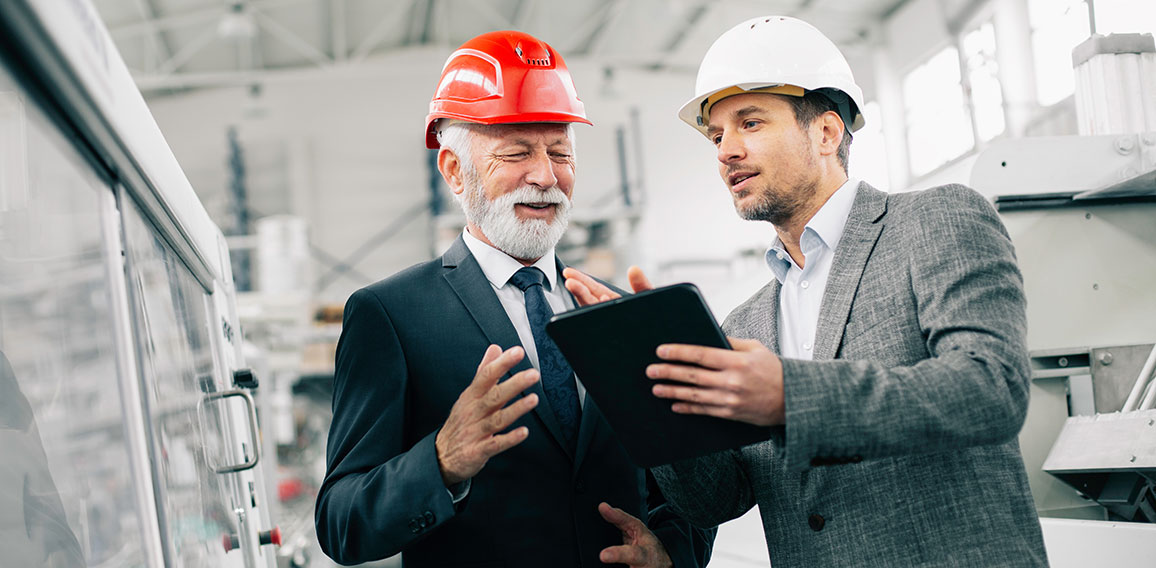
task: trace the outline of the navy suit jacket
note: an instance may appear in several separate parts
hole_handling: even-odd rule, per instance
[[[319,492],[315,520],[321,548],[336,561],[349,564],[388,557],[401,551],[406,567],[602,567],[597,555],[604,547],[622,544],[621,533],[598,514],[597,505],[603,500],[649,523],[678,567],[706,565],[715,531],[693,528],[669,509],[646,470],[634,466],[592,400],[585,400],[576,451],[569,452],[539,382],[527,391],[539,394],[539,406],[513,424],[530,428],[527,440],[490,460],[472,480],[467,498],[455,505],[440,478],[434,440],[458,396],[471,382],[487,345],[498,344],[504,349],[520,344],[518,335],[474,257],[460,237],[441,258],[415,266],[354,293],[346,304],[342,334],[337,348],[332,421],[327,452],[328,472]],[[531,367],[526,357],[505,377]]]

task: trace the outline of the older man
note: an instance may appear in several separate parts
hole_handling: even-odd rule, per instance
[[[771,223],[777,237],[766,257],[773,279],[726,318],[733,351],[686,345],[660,345],[657,355],[667,361],[648,368],[655,396],[670,399],[674,411],[773,426],[768,441],[655,469],[655,474],[674,507],[702,526],[715,526],[759,506],[770,558],[775,568],[821,566],[1039,566],[1047,564],[1041,532],[1016,438],[1026,414],[1030,371],[1025,342],[1025,298],[1012,244],[993,207],[977,193],[958,184],[890,196],[847,176],[850,132],[862,126],[862,95],[841,52],[813,26],[791,17],[767,16],[743,22],[721,36],[703,58],[694,96],[679,115],[714,144],[718,169],[738,213],[746,219]],[[577,274],[566,284],[586,303],[614,293]],[[636,269],[631,278],[635,290],[650,286]]]
[[[427,119],[427,147],[440,148],[437,167],[465,210],[468,228],[441,258],[411,268],[356,292],[348,301],[336,361],[333,420],[328,451],[328,473],[318,496],[316,523],[322,549],[340,563],[356,563],[402,553],[406,568],[429,566],[582,567],[611,563],[645,566],[704,566],[714,532],[694,529],[671,513],[651,486],[647,472],[635,467],[543,329],[551,314],[574,306],[563,285],[554,248],[566,227],[575,179],[573,122],[588,123],[564,62],[550,46],[522,32],[494,32],[472,39],[449,57]]]

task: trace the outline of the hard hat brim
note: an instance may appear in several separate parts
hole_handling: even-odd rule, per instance
[[[523,114],[512,116],[500,116],[481,118],[458,114],[442,112],[427,117],[426,138],[426,148],[431,149],[440,149],[440,144],[437,138],[437,121],[444,119],[450,119],[470,123],[487,125],[508,124],[582,123],[593,126],[592,122],[584,117],[563,113],[553,113],[547,112]]]

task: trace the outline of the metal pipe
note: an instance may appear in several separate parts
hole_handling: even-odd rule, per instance
[[[1156,381],[1149,383],[1142,401],[1137,409],[1138,411],[1149,410],[1153,408],[1153,404],[1156,403]]]
[[[1137,409],[1142,395],[1148,382],[1156,368],[1156,345],[1154,345],[1125,403],[1120,412],[1128,412]],[[1150,406],[1152,403],[1151,396],[1145,398],[1145,403]]]

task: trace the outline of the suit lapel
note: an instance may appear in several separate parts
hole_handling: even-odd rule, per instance
[[[882,218],[886,211],[887,195],[861,181],[845,227],[843,235],[836,249],[821,305],[815,340],[814,360],[828,360],[834,358],[840,345],[853,301],[867,261],[884,226]]]
[[[781,286],[777,278],[772,278],[768,296],[766,300],[771,304],[763,307],[763,313],[769,314],[769,317],[760,321],[768,328],[758,330],[756,337],[764,337],[769,338],[769,343],[768,348],[775,353],[779,353],[780,349],[778,327]]]
[[[460,235],[443,257],[444,276],[478,326],[490,342],[505,349],[521,344],[518,334],[480,267]],[[533,412],[557,443],[563,448],[567,448],[561,429],[548,402],[539,380],[526,391],[538,394],[539,402]],[[525,357],[510,371],[510,375],[532,368],[529,358]]]
[[[604,419],[593,398],[587,393],[582,409],[575,457],[574,472],[577,473],[580,469],[584,459],[587,455],[598,430],[603,427]]]

